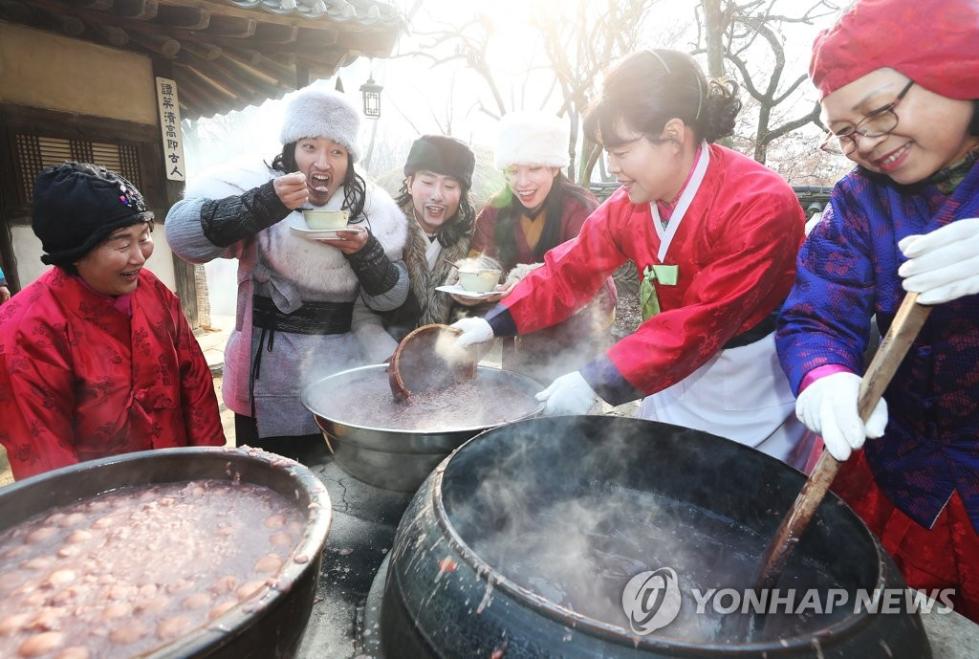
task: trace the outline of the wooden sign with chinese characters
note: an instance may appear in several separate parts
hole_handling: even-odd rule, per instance
[[[180,123],[180,114],[177,87],[174,80],[156,76],[157,95],[162,138],[163,154],[167,180],[184,181],[186,171]]]

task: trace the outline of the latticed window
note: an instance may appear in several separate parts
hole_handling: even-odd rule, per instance
[[[14,140],[16,152],[14,165],[17,177],[17,187],[18,201],[23,204],[29,204],[33,197],[33,185],[38,174],[47,166],[59,164],[67,160],[74,160],[93,163],[120,173],[139,188],[144,184],[141,179],[137,145],[128,143],[114,143],[52,137],[26,133],[17,133]]]

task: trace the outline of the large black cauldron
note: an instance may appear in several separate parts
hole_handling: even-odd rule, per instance
[[[203,479],[235,480],[267,487],[294,502],[306,517],[306,527],[293,555],[310,557],[306,563],[287,562],[278,577],[276,586],[254,601],[236,607],[222,616],[153,653],[151,657],[200,657],[238,659],[271,659],[293,656],[311,612],[322,560],[322,551],[331,522],[332,509],[326,489],[311,471],[295,462],[257,450],[194,447],[129,453],[79,464],[38,475],[0,490],[0,529],[5,529],[46,510],[122,487]]]
[[[611,417],[558,417],[524,421],[482,433],[447,458],[418,490],[398,529],[385,587],[381,616],[382,644],[387,657],[546,657],[696,657],[931,657],[918,614],[875,615],[841,608],[832,616],[784,616],[766,621],[762,634],[744,641],[742,621],[725,616],[706,640],[701,630],[672,632],[669,626],[645,636],[632,632],[621,607],[621,590],[633,573],[682,562],[683,542],[698,550],[715,539],[682,526],[676,537],[665,531],[637,549],[615,526],[589,530],[608,537],[609,565],[587,568],[596,582],[613,578],[608,610],[618,606],[621,619],[589,617],[560,604],[563,585],[527,578],[541,539],[531,539],[533,523],[550,524],[543,513],[572,500],[602,501],[637,502],[632,520],[642,520],[654,500],[678,510],[706,510],[715,530],[736,529],[746,541],[700,552],[692,573],[703,568],[704,587],[748,588],[764,546],[804,482],[804,476],[762,453],[705,433],[634,419]],[[780,587],[837,587],[853,595],[857,589],[904,588],[903,580],[874,537],[840,499],[828,495],[790,561]],[[520,530],[501,564],[492,564],[473,547],[493,548],[492,538],[516,527]],[[558,560],[578,542],[564,533],[552,533],[548,562]],[[732,556],[741,556],[748,569],[737,575],[711,569]],[[576,507],[565,507],[567,528],[574,528]],[[683,591],[683,607],[695,606],[690,593]],[[659,562],[644,565],[637,558]]]

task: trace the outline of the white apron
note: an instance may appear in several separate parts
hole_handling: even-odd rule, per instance
[[[795,399],[777,357],[773,333],[748,345],[722,350],[686,378],[663,390],[643,399],[638,414],[640,418],[668,423],[714,434],[757,449],[799,469],[803,467],[810,451],[798,444],[807,431],[794,415]],[[664,227],[656,203],[650,203],[655,228],[661,240],[658,256],[660,262],[665,263],[669,246],[704,178],[709,161],[709,148],[704,144],[690,180],[680,197],[669,222]]]
[[[807,447],[798,445],[807,430],[797,419],[794,412],[795,400],[786,377],[777,359],[773,333],[753,343],[721,351],[686,378],[659,392],[643,399],[639,411],[639,418],[659,421],[715,434],[757,449],[802,471],[809,453]]]

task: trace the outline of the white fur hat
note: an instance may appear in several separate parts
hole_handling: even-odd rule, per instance
[[[496,168],[502,169],[515,164],[549,166],[563,168],[570,163],[569,150],[570,128],[567,121],[546,113],[532,112],[516,112],[505,115],[500,123],[495,159]]]
[[[317,81],[305,87],[292,97],[286,108],[280,135],[281,141],[283,145],[308,137],[325,137],[344,146],[350,153],[352,159],[356,161],[360,114],[344,95],[332,89],[327,81]]]

